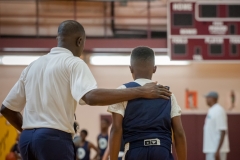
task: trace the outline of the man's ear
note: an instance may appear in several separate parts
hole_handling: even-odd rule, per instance
[[[157,69],[157,66],[154,66],[153,71],[153,73],[155,73]]]
[[[76,44],[79,48],[81,45],[82,41],[82,37],[80,37],[78,38],[76,43],[78,44]]]
[[[133,68],[130,66],[129,65],[130,72],[133,73]]]

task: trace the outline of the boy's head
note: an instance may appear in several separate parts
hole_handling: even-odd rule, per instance
[[[131,55],[131,63],[130,70],[132,74],[133,78],[134,79],[143,78],[150,79],[152,78],[152,74],[156,72],[155,59],[155,54],[154,52],[151,48],[143,46],[141,46],[133,49]]]
[[[108,131],[108,126],[109,128],[110,123],[108,119],[103,118],[102,120],[101,118],[101,131]]]
[[[80,137],[84,140],[85,140],[88,134],[87,130],[83,130],[85,129],[81,130],[80,135]]]

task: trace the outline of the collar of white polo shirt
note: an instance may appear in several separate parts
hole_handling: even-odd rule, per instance
[[[73,53],[69,50],[65,48],[59,47],[56,47],[52,48],[49,54],[53,54],[64,53],[62,52],[67,53],[73,55]]]

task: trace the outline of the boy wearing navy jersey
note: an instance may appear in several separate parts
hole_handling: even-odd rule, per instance
[[[91,149],[94,149],[97,153],[95,157],[95,160],[98,156],[98,150],[96,146],[95,146],[90,142],[86,140],[86,138],[88,134],[89,133],[85,130],[81,130],[80,135],[80,139],[81,139],[79,143],[76,146],[75,144],[76,152],[76,160],[90,160],[90,155]]]
[[[98,135],[97,140],[98,148],[100,152],[100,158],[98,159],[102,160],[102,158],[104,154],[106,149],[107,149],[108,145],[108,141],[109,137],[108,134],[108,130],[110,123],[108,119],[102,119],[101,122],[101,133]]]
[[[187,154],[185,133],[181,121],[181,109],[177,103],[175,96],[173,94],[169,100],[161,99],[155,99],[149,100],[141,98],[123,102],[109,106],[108,111],[112,113],[113,121],[110,138],[110,160],[117,160],[121,142],[121,137],[123,136],[125,147],[125,160],[173,160],[172,151],[172,129],[173,132],[178,160],[186,160]],[[135,81],[123,85],[118,89],[136,87],[141,86],[152,81],[152,74],[156,72],[155,59],[154,51],[147,47],[136,47],[131,54],[131,63],[130,70]]]

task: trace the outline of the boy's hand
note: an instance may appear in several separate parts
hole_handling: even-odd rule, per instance
[[[153,99],[158,98],[169,99],[172,93],[164,86],[160,85],[157,85],[157,82],[151,82],[153,83],[148,83],[146,84],[142,87],[143,91],[143,98]]]

